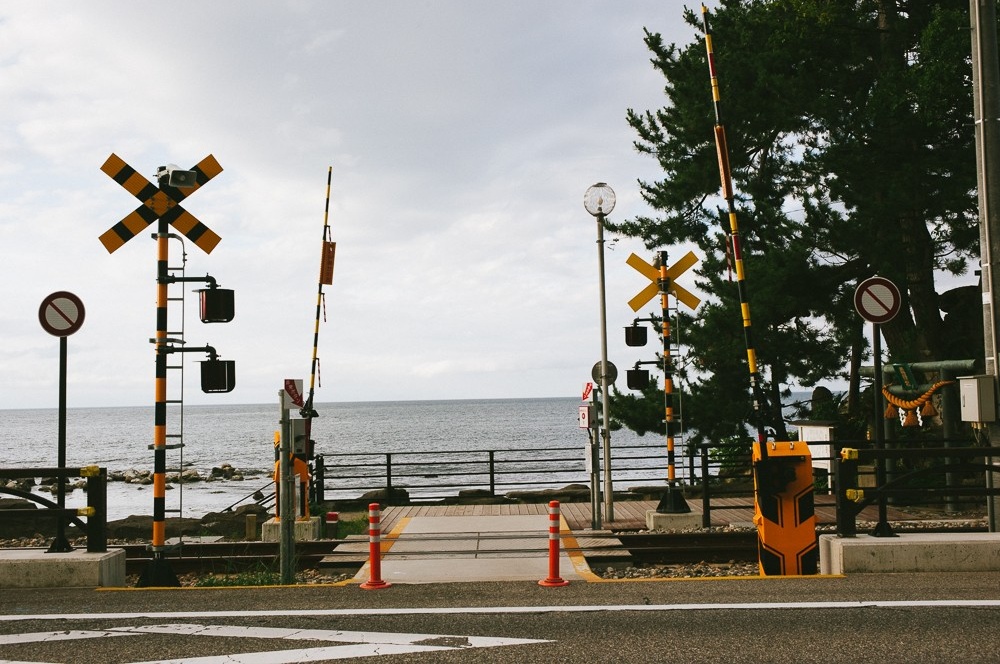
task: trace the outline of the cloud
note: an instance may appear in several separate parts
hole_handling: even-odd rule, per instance
[[[575,395],[600,353],[595,222],[582,208],[583,191],[598,179],[611,183],[618,195],[617,218],[647,213],[635,182],[660,176],[654,160],[635,154],[624,109],[660,106],[663,82],[647,61],[643,25],[681,42],[691,37],[677,7],[660,3],[569,2],[472,4],[460,2],[174,2],[167,5],[97,1],[82,6],[41,0],[0,7],[0,239],[4,244],[0,408],[54,406],[58,341],[40,330],[36,311],[44,295],[69,289],[84,299],[88,320],[70,342],[70,405],[146,405],[152,401],[156,255],[150,227],[109,256],[96,238],[141,203],[98,169],[112,151],[149,179],[161,164],[192,165],[213,153],[225,170],[182,204],[223,238],[211,256],[185,241],[187,276],[211,275],[236,293],[236,319],[228,325],[201,325],[193,315],[199,283],[188,284],[185,336],[191,345],[211,344],[237,364],[237,390],[227,396],[197,392],[197,357],[188,357],[190,403],[255,403],[271,401],[283,378],[307,376],[311,362],[328,167],[333,169],[328,221],[337,250],[334,284],[327,287],[319,341],[323,401]],[[615,339],[634,314],[624,303],[646,284],[624,263],[629,251],[646,252],[639,242],[624,240],[606,247],[608,308],[612,358],[622,368],[639,358]],[[181,261],[181,242],[174,242],[171,261]]]

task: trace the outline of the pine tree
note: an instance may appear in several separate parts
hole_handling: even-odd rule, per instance
[[[790,383],[810,387],[830,378],[845,378],[865,350],[863,321],[853,309],[853,293],[859,281],[876,274],[892,279],[903,292],[902,312],[882,328],[891,356],[897,361],[964,359],[977,352],[952,340],[975,338],[975,330],[947,329],[935,285],[935,270],[961,274],[978,251],[968,15],[966,0],[935,2],[872,0],[727,0],[710,16],[741,236],[757,358],[765,383],[767,425],[782,439],[785,434],[779,404]],[[645,39],[654,66],[665,77],[666,106],[656,110],[627,112],[627,120],[636,133],[635,149],[658,160],[664,179],[638,184],[655,215],[607,225],[611,231],[642,239],[653,250],[694,242],[704,257],[696,269],[697,286],[709,299],[682,322],[688,356],[679,381],[686,386],[684,422],[703,442],[743,435],[752,419],[739,298],[734,281],[713,136],[714,117],[704,42],[699,37],[683,47],[664,43],[660,35],[647,31]],[[701,17],[687,9],[684,19],[701,34]],[[981,320],[971,319],[981,337]]]

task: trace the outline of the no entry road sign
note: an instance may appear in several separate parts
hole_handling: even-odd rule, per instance
[[[860,283],[855,292],[854,301],[855,307],[858,312],[866,321],[876,324],[886,323],[894,318],[900,310],[901,302],[900,291],[894,283],[886,278],[876,276],[867,279]]]
[[[73,334],[82,326],[85,316],[85,310],[82,301],[75,294],[64,291],[59,291],[51,294],[43,299],[39,309],[39,320],[42,327],[45,331],[54,336],[63,337]]]

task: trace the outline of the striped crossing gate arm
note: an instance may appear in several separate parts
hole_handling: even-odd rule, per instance
[[[769,442],[764,409],[767,403],[762,386],[753,336],[741,240],[736,211],[728,148],[721,110],[721,97],[711,30],[709,24],[707,7],[702,5],[703,28],[715,118],[714,134],[719,168],[722,196],[726,200],[729,225],[728,231],[735,268],[757,434],[757,440],[752,446],[755,505],[754,523],[757,527],[760,571],[765,575],[793,575],[816,574],[818,556],[811,456],[807,444],[799,441]],[[777,418],[783,416],[778,412],[769,414]]]

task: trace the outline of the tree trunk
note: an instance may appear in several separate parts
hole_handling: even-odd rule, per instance
[[[909,295],[908,300],[913,313],[915,327],[912,352],[914,353],[913,361],[930,361],[942,359],[942,319],[934,283],[933,266],[934,262],[932,241],[925,220],[910,216],[900,220],[905,258],[903,263],[907,266],[905,287]]]

